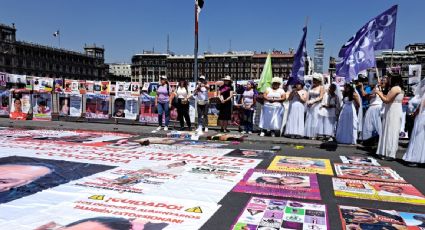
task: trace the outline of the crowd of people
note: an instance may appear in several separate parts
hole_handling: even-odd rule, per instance
[[[254,130],[255,111],[260,108],[258,125],[260,129],[259,136],[269,135],[273,137],[282,135],[291,138],[305,138],[336,142],[342,144],[357,144],[372,145],[377,144],[377,155],[386,160],[391,160],[395,159],[399,143],[399,134],[404,128],[402,104],[404,93],[401,76],[385,76],[380,79],[375,79],[377,84],[370,84],[369,79],[360,77],[354,82],[346,84],[342,87],[335,83],[323,84],[324,79],[321,74],[313,74],[311,86],[306,87],[304,81],[295,81],[292,85],[284,84],[282,78],[274,77],[271,82],[271,86],[264,92],[257,92],[255,81],[250,81],[242,88],[242,92],[235,93],[230,75],[223,78],[222,84],[218,89],[218,95],[214,98],[208,98],[209,87],[204,75],[200,77],[193,95],[189,93],[186,80],[180,81],[175,91],[171,92],[166,76],[162,76],[155,102],[158,108],[159,126],[155,132],[163,129],[168,130],[171,106],[177,107],[180,130],[193,130],[189,115],[189,100],[195,97],[197,102],[198,124],[197,133],[208,132],[208,110],[209,104],[213,99],[219,112],[217,124],[220,128],[220,132],[229,132],[228,125],[232,118],[232,110],[238,108],[241,122],[240,131],[244,134],[252,134]],[[408,115],[416,118],[411,134],[409,148],[403,159],[413,166],[417,163],[425,163],[424,137],[425,123],[424,100],[425,84],[423,80],[416,88],[416,102],[410,104],[412,112]],[[163,113],[165,117],[165,126],[163,126]],[[238,89],[242,87],[235,85]]]

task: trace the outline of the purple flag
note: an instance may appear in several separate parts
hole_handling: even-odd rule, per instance
[[[294,57],[294,62],[293,64],[291,77],[289,79],[287,84],[293,84],[298,81],[304,79],[305,65],[306,58],[307,54],[306,47],[306,43],[307,27],[304,27],[303,30],[304,33],[300,43],[297,51]]]

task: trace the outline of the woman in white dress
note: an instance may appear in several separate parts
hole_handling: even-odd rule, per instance
[[[344,88],[343,99],[343,105],[338,121],[336,135],[336,139],[338,143],[347,144],[357,144],[357,138],[358,120],[357,116],[356,107],[361,106],[360,101],[358,94],[354,92],[353,86],[349,84],[345,84]]]
[[[272,80],[272,87],[267,89],[264,95],[264,100],[265,102],[261,112],[259,127],[262,129],[260,136],[265,136],[265,131],[270,132],[273,137],[278,133],[280,134],[281,129],[283,120],[284,108],[282,103],[285,101],[286,97],[285,91],[281,87],[282,79],[278,77],[274,77]]]
[[[319,112],[318,135],[322,136],[329,141],[332,141],[335,134],[337,112],[340,108],[340,101],[336,92],[337,87],[335,84],[331,84],[327,92],[325,93]]]
[[[304,120],[305,106],[304,104],[307,100],[307,92],[303,88],[303,84],[299,80],[294,86],[288,98],[289,102],[290,102],[288,116],[286,124],[285,132],[285,136],[293,138],[300,138],[304,136],[304,127],[305,123]]]
[[[383,102],[382,102],[381,98],[374,93],[373,93],[369,95],[370,101],[369,107],[366,112],[364,119],[362,134],[362,139],[365,141],[377,136],[381,136],[382,127],[382,123],[381,116],[382,106]]]
[[[319,130],[318,131],[319,117],[319,111],[321,102],[323,98],[325,92],[324,88],[322,84],[322,75],[320,74],[315,73],[313,76],[313,85],[311,89],[309,91],[309,99],[306,104],[307,104],[306,117],[305,132],[305,136],[309,138],[314,139],[316,138]]]
[[[425,79],[424,79],[418,91],[421,91],[415,96],[421,97],[419,105],[414,114],[416,116],[415,121],[410,140],[408,149],[402,159],[407,162],[410,167],[416,167],[418,163],[425,164],[425,142],[424,144],[425,136]]]
[[[392,160],[395,158],[399,143],[399,136],[401,127],[402,117],[402,101],[404,96],[403,91],[401,87],[402,83],[402,78],[398,76],[391,76],[389,80],[390,89],[387,95],[385,95],[381,92],[379,88],[375,88],[375,92],[383,101],[385,110],[384,110],[382,126],[382,133],[379,140],[377,152],[376,153],[381,156],[382,159],[387,160]]]

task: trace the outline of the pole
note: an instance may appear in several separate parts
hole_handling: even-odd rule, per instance
[[[197,82],[198,74],[198,19],[197,4],[195,3],[195,38],[194,56],[194,74],[193,78],[195,83]]]

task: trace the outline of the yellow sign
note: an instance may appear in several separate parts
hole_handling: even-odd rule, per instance
[[[202,213],[202,209],[198,206],[196,207],[190,208],[185,210],[186,212],[201,213]]]
[[[333,170],[329,159],[308,158],[304,157],[279,156],[278,156],[276,156],[273,160],[268,168],[268,170],[284,171],[289,172],[311,173],[315,173],[327,175],[333,175]]]
[[[103,200],[105,196],[106,195],[93,195],[89,197],[89,199],[96,200]]]

